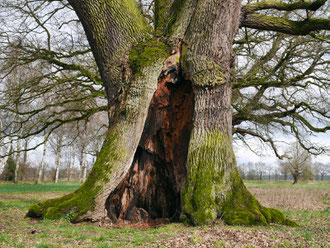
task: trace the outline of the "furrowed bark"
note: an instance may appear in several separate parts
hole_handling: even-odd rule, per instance
[[[56,219],[66,214],[73,221],[80,221],[84,220],[97,221],[107,218],[107,212],[105,208],[105,203],[109,195],[119,184],[127,173],[132,163],[143,129],[152,95],[156,89],[157,79],[163,65],[164,54],[167,54],[166,47],[154,39],[147,37],[148,28],[135,4],[134,0],[80,1],[69,1],[76,11],[83,24],[108,95],[110,124],[108,133],[100,153],[89,176],[86,181],[76,192],[58,199],[46,201],[38,205],[32,205],[26,216]],[[138,63],[139,57],[144,63]],[[132,46],[139,41],[139,45]]]
[[[157,78],[162,66],[162,60],[143,71],[149,76],[140,77],[132,83],[130,90],[127,94],[126,101],[117,112],[107,134],[107,136],[99,155],[86,181],[76,192],[57,199],[45,201],[39,205],[32,205],[27,215],[31,217],[39,217],[53,219],[57,219],[66,214],[74,222],[86,220],[95,221],[99,221],[107,218],[107,211],[105,208],[105,204],[108,197],[121,182],[128,171],[131,165],[141,136],[148,111],[148,107],[152,96],[156,88]]]
[[[155,0],[155,21],[154,26],[156,33],[160,34],[158,35],[164,34],[165,30],[169,27],[168,26],[171,16],[171,6],[174,1],[175,0]]]
[[[125,70],[128,54],[132,43],[137,42],[146,35],[150,28],[137,7],[134,0],[68,0],[73,7],[82,23],[99,69],[102,80],[108,97],[109,107],[115,106],[118,101],[118,97],[121,95],[123,88],[127,87],[127,73]]]
[[[247,225],[256,224],[266,224],[271,222],[290,223],[279,210],[264,208],[247,190],[237,170],[235,157],[232,147],[232,123],[231,100],[232,91],[231,80],[231,72],[233,67],[234,53],[232,49],[233,39],[239,24],[240,12],[240,1],[222,0],[224,1],[198,1],[196,8],[183,40],[181,61],[182,65],[182,72],[186,80],[191,81],[193,86],[194,100],[193,126],[189,145],[187,161],[187,176],[182,195],[182,209],[181,218],[190,223],[197,225],[213,222],[217,218],[221,218],[228,224],[243,224]]]
[[[92,170],[86,181],[76,192],[58,199],[50,200],[31,206],[26,216],[55,219],[66,215],[72,221],[96,221],[107,220],[113,222],[123,221],[140,222],[161,218],[176,220],[182,219],[194,224],[210,223],[219,217],[229,224],[266,224],[272,222],[289,223],[279,211],[265,208],[247,191],[237,171],[235,158],[232,148],[231,75],[234,59],[234,53],[232,49],[233,38],[238,28],[240,16],[240,0],[175,0],[171,8],[171,17],[167,26],[166,34],[170,44],[180,40],[176,52],[168,57],[168,48],[163,42],[148,34],[137,8],[133,8],[134,0],[86,0],[78,1],[70,0],[83,23],[106,88],[110,109],[110,126],[104,144]],[[167,11],[165,17],[156,24],[156,30],[162,30],[167,20]]]

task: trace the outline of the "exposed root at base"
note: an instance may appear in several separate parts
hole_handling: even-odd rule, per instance
[[[261,205],[257,199],[248,191],[240,177],[235,177],[236,179],[233,183],[233,187],[230,195],[224,205],[222,213],[222,218],[226,224],[231,225],[267,225],[271,223],[274,223],[292,226],[298,226],[295,222],[286,218],[284,214],[280,211],[276,209],[272,208],[267,208]]]

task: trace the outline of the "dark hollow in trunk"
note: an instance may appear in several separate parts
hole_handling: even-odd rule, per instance
[[[186,177],[186,162],[191,131],[192,129],[192,123],[194,98],[192,84],[188,81],[181,80],[174,84],[168,78],[164,78],[158,82],[157,89],[151,102],[143,133],[131,167],[124,179],[118,186],[109,196],[106,202],[106,208],[110,219],[114,222],[121,220],[128,220],[134,222],[144,222],[152,219],[167,218],[173,221],[179,220],[181,208],[181,198],[180,194]]]

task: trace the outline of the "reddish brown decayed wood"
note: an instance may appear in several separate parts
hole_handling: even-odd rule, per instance
[[[128,220],[132,222],[145,222],[161,218],[165,218],[175,220],[179,219],[180,209],[180,194],[186,174],[186,157],[192,126],[193,104],[193,91],[191,83],[183,80],[173,83],[173,74],[170,73],[159,80],[157,89],[154,95],[150,105],[148,116],[140,142],[134,158],[132,166],[122,182],[109,197],[106,203],[109,218],[114,222],[121,220]]]

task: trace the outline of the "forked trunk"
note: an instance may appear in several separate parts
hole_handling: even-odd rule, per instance
[[[157,14],[165,12],[169,19],[157,19],[156,33],[169,31],[164,37],[176,52],[164,60],[168,53],[168,48],[162,41],[147,34],[148,28],[140,23],[141,18],[133,0],[79,1],[70,0],[84,26],[97,62],[108,94],[110,123],[108,134],[93,168],[86,181],[76,192],[58,199],[46,201],[39,205],[32,205],[27,216],[55,219],[68,214],[72,221],[121,221],[142,222],[165,217],[173,221],[185,220],[193,224],[209,223],[220,217],[228,224],[266,224],[272,222],[289,223],[281,212],[263,207],[246,189],[239,175],[232,147],[231,76],[234,58],[232,47],[233,38],[238,27],[240,11],[240,0],[207,1],[157,0],[156,8],[165,8],[174,2],[174,15],[168,15],[169,8],[164,12],[155,10]],[[103,34],[116,34],[121,33],[111,44],[111,37],[106,38]],[[92,13],[101,16],[92,18],[84,13]],[[131,28],[132,20],[139,24]],[[125,42],[117,44],[118,38]],[[160,3],[168,1],[168,5]]]

